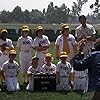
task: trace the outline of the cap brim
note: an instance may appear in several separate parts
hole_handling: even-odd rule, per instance
[[[32,60],[36,59],[39,60],[39,58],[38,57],[34,57],[33,59],[32,57]]]
[[[67,58],[69,56],[65,55],[61,55],[60,58]]]
[[[22,29],[22,32],[27,31],[29,32],[29,29]]]

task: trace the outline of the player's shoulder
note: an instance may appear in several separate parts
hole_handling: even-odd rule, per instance
[[[47,67],[47,65],[45,64],[43,64],[42,67],[43,68]]]
[[[32,40],[32,37],[31,36],[27,36],[27,38]]]
[[[62,64],[61,61],[58,61],[57,66],[58,64],[58,66]]]
[[[48,39],[48,38],[46,35],[42,35],[42,36],[44,39]]]
[[[69,33],[69,38],[75,39],[73,38],[75,38],[74,35],[70,34]]]
[[[8,38],[5,40],[8,42],[12,42],[12,40]]]
[[[51,64],[52,67],[56,67],[56,65],[52,63]]]
[[[4,62],[3,65],[4,66],[5,66],[9,64],[9,60],[8,60]]]
[[[93,25],[85,23],[87,24],[85,25],[89,28],[93,28]]]
[[[76,30],[78,30],[83,26],[81,25],[80,25],[76,27]]]
[[[19,66],[18,62],[14,60],[13,63]]]
[[[63,37],[63,35],[61,33],[57,38],[59,39]]]
[[[22,40],[23,38],[21,35],[18,39],[18,40]]]
[[[71,65],[70,62],[66,62],[67,65]]]
[[[31,65],[28,69],[29,70],[33,69]]]

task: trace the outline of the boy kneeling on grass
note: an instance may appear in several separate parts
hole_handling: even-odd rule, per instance
[[[20,69],[19,64],[14,60],[17,54],[15,50],[10,50],[9,53],[9,59],[5,62],[3,64],[1,70],[1,74],[5,82],[5,84],[7,88],[8,91],[13,91],[11,92],[16,91],[20,90],[19,84],[17,80],[17,76]]]
[[[33,80],[32,75],[37,73],[41,73],[42,70],[40,66],[38,66],[38,62],[39,58],[35,56],[33,58],[32,56],[32,61],[31,65],[28,69],[27,74],[29,83],[26,88],[26,90],[31,91],[35,90],[34,89],[33,85],[34,86],[33,84]]]
[[[42,67],[42,69],[43,73],[48,74],[56,74],[56,65],[52,63],[53,58],[51,54],[49,53],[48,52],[45,56],[45,60],[44,58],[45,62],[45,63]]]
[[[67,91],[71,89],[72,87],[73,89],[73,68],[70,63],[66,61],[67,57],[67,53],[65,52],[61,52],[60,55],[60,60],[57,64],[57,75],[56,73],[57,77],[56,76],[57,80],[57,90],[66,90]]]

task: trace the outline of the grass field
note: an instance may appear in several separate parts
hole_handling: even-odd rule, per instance
[[[32,92],[28,92],[25,90],[21,90],[20,92],[10,93],[6,92],[2,92],[1,90],[0,95],[0,100],[91,100],[91,98],[93,94],[94,93],[87,93],[81,97],[82,92],[72,92],[72,91],[68,93],[63,91],[58,92],[54,91],[40,91]],[[56,59],[55,61],[54,50],[54,43],[52,43],[50,47],[49,52],[51,52],[54,57],[54,61],[53,61],[56,65],[57,61]],[[18,79],[21,85],[22,85],[22,79],[23,81],[22,76],[22,75],[21,73],[18,75]],[[18,56],[19,55],[17,55],[16,59],[19,63]],[[33,55],[34,55],[35,51],[34,49],[33,51]],[[18,51],[16,48],[17,52],[18,52]],[[16,44],[15,42],[14,44]]]

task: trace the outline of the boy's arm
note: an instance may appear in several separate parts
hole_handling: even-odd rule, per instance
[[[1,75],[3,79],[4,81],[5,79],[5,77],[4,72],[5,71],[1,70]]]
[[[56,72],[56,84],[59,84],[60,83],[60,79],[59,72]]]

